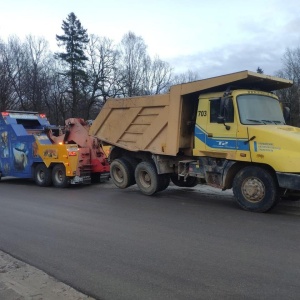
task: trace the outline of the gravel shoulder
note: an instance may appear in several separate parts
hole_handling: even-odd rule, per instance
[[[5,253],[0,251],[0,299],[3,300],[88,300],[92,300],[94,299],[79,292],[67,285],[58,281],[54,278],[39,270],[21,261],[20,261]]]

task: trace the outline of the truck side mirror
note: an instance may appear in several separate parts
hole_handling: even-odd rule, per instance
[[[233,107],[232,103],[231,98],[227,97],[222,97],[220,103],[220,113],[218,117],[217,122],[220,124],[224,124],[226,130],[230,130],[231,127],[230,126],[225,124],[226,121],[232,122],[231,118],[231,114],[233,117]]]
[[[225,99],[223,96],[220,101],[220,110],[218,119],[218,123],[222,123],[225,121]],[[221,119],[223,119],[223,122],[221,122]],[[220,122],[219,121],[220,119]]]
[[[225,117],[223,116],[218,116],[217,121],[217,123],[222,124],[225,126],[226,130],[230,130],[231,127],[229,125],[225,124]]]
[[[289,125],[290,123],[290,108],[286,106],[286,107],[283,108],[283,114],[285,122],[285,123]]]

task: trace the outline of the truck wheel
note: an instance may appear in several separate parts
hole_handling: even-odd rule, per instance
[[[159,187],[157,191],[158,192],[165,190],[169,186],[170,182],[170,175],[168,174],[160,174],[162,175],[158,175],[159,183]]]
[[[113,182],[116,186],[122,189],[126,188],[133,184],[134,180],[134,174],[131,166],[128,161],[122,158],[118,159],[116,159],[111,163],[110,168],[110,175]]]
[[[52,177],[53,185],[56,187],[64,188],[68,186],[70,183],[70,181],[66,174],[65,166],[62,164],[58,164],[56,165],[55,165],[52,171]]]
[[[50,186],[52,183],[51,173],[51,169],[47,168],[45,164],[39,164],[35,167],[34,172],[34,179],[36,184],[43,187]]]
[[[185,182],[183,177],[180,177],[178,180],[178,175],[176,174],[172,174],[171,176],[171,180],[176,186],[183,187],[193,187],[197,185],[198,184],[198,180],[197,177],[187,177]]]
[[[135,178],[135,174],[134,176],[136,167],[138,165],[138,161],[134,158],[128,156],[124,156],[122,159],[126,160],[128,162],[129,166],[130,176],[131,180],[130,185],[134,185],[136,183]]]
[[[136,183],[138,186],[141,192],[146,195],[152,195],[159,191],[159,176],[156,171],[155,167],[152,163],[146,162],[142,162],[137,165],[135,172],[135,177]]]
[[[260,167],[253,166],[249,166],[242,169],[237,173],[234,179],[233,184],[233,192],[237,202],[239,206],[246,210],[254,212],[266,212],[273,208],[277,203],[279,199],[278,187],[276,181],[272,175],[266,170]]]

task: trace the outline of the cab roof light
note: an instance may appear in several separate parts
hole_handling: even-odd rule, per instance
[[[44,114],[40,114],[38,115],[42,118],[46,118],[46,115]]]
[[[3,112],[1,113],[3,117],[5,116],[9,116],[9,112]]]

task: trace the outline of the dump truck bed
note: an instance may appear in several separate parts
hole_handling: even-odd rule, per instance
[[[155,154],[168,155],[176,155],[181,152],[188,155],[192,153],[194,133],[194,124],[196,117],[199,95],[203,93],[224,91],[230,86],[231,90],[236,89],[252,89],[266,91],[268,92],[290,87],[293,83],[288,80],[247,71],[244,71],[230,74],[196,81],[172,86],[167,94],[148,96],[117,99],[109,99],[105,104],[90,128],[90,134],[111,145],[114,145],[132,151],[147,151]]]

